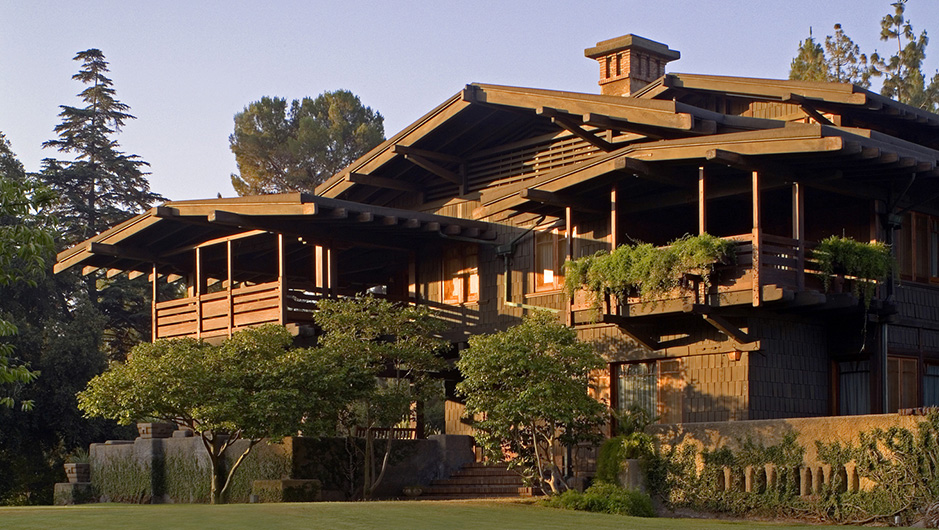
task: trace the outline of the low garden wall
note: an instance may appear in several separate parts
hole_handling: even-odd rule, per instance
[[[201,439],[176,431],[175,436],[167,438],[138,438],[132,441],[111,441],[90,445],[91,485],[94,500],[107,502],[150,503],[205,503],[209,501],[210,481],[210,463]],[[273,488],[285,500],[349,500],[354,499],[361,484],[363,439],[355,438],[318,438],[290,437],[276,443],[262,442],[255,446],[235,474],[228,495],[228,502],[249,502],[252,492],[261,496],[261,501],[275,499],[268,494]],[[473,441],[470,436],[440,435],[418,440],[393,440],[389,470],[374,495],[379,498],[400,497],[405,486],[426,485],[435,479],[444,478],[475,458]],[[248,443],[239,440],[230,451],[236,458]],[[303,491],[304,498],[291,498],[286,492],[291,488]],[[384,452],[385,440],[376,440],[376,451]]]

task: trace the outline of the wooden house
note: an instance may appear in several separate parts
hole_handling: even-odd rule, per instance
[[[481,84],[469,85],[310,193],[168,202],[59,254],[56,271],[71,267],[150,276],[154,286],[153,338],[226,336],[240,327],[271,321],[306,330],[317,298],[370,291],[393,299],[427,305],[452,324],[451,340],[457,353],[471,335],[504,329],[535,308],[551,309],[606,355],[610,371],[598,375],[599,397],[620,410],[639,403],[666,423],[875,413],[939,403],[939,247],[939,116],[899,103],[854,85],[665,73],[665,64],[680,57],[677,50],[630,34],[585,50],[599,64],[601,95]],[[600,312],[563,292],[564,261],[638,241],[662,245],[682,235],[706,232],[735,242],[736,261],[717,271],[709,288],[674,294],[651,305],[631,298],[605,304]],[[882,283],[869,309],[851,292],[827,292],[811,265],[811,246],[831,234],[890,243],[901,265],[895,279]],[[461,432],[459,399],[450,395],[447,432]],[[159,299],[161,282],[178,282],[177,299]]]

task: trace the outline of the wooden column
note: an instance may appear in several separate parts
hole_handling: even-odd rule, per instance
[[[151,281],[152,289],[151,318],[152,325],[151,338],[151,342],[157,341],[158,336],[158,314],[157,310],[159,288],[158,290],[158,275],[157,264],[153,262],[152,267]]]
[[[282,325],[286,324],[286,314],[287,310],[286,305],[286,263],[284,235],[278,232],[277,237],[278,275],[279,306],[280,307],[278,323]]]
[[[705,166],[700,166],[698,174],[698,222],[699,234],[704,234],[707,230],[707,216]]]
[[[196,338],[201,338],[202,324],[202,303],[201,296],[203,292],[203,279],[202,270],[201,247],[195,247],[195,278],[194,295],[196,307]]]
[[[229,338],[233,335],[234,321],[233,288],[233,267],[232,244],[232,240],[227,240],[226,245],[227,273],[227,284],[228,330],[228,336]]]
[[[327,270],[327,283],[330,295],[334,297],[338,296],[338,272],[336,255],[331,246],[328,246],[326,254]]]
[[[574,235],[572,221],[572,210],[570,206],[565,206],[565,235],[566,239],[565,252],[565,256],[568,261],[573,260],[573,247]],[[572,304],[573,306],[573,295],[566,298],[567,307],[566,314],[566,325],[572,325],[573,321]],[[559,268],[558,272],[561,273],[563,270],[564,264],[558,264]]]
[[[760,181],[759,172],[753,170],[752,175],[752,269],[752,305],[756,307],[761,305],[762,297],[761,264],[761,246],[762,232],[760,218],[761,220]]]
[[[805,231],[804,208],[804,195],[805,191],[799,182],[793,182],[792,189],[792,238],[796,240],[798,246],[796,258],[797,262],[796,271],[796,285],[798,290],[804,290],[805,274]]]
[[[418,272],[418,266],[417,251],[412,251],[408,253],[408,295],[411,302],[416,304],[419,298],[418,293],[419,293],[418,278],[417,280]]]
[[[619,243],[617,231],[617,212],[616,208],[617,204],[617,197],[618,185],[614,184],[611,189],[610,202],[610,235],[611,251],[615,249]]]

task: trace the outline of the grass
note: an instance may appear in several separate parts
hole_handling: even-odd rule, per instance
[[[523,529],[542,530],[546,528],[637,529],[726,529],[769,528],[773,529],[820,528],[815,526],[691,519],[647,519],[551,509],[526,503],[473,501],[398,501],[390,502],[327,503],[207,505],[144,505],[100,504],[60,507],[0,507],[0,527],[6,530],[64,528],[97,530],[103,528],[180,530],[214,528],[230,530],[289,529],[353,529],[372,528],[417,530],[426,529]]]

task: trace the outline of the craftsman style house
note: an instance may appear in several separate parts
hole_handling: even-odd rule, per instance
[[[427,305],[450,324],[455,356],[470,335],[504,329],[535,308],[548,308],[597,346],[609,361],[609,371],[597,377],[601,397],[620,410],[639,403],[665,423],[873,413],[939,404],[939,125],[939,117],[852,85],[666,73],[665,64],[681,56],[666,46],[631,34],[586,49],[586,56],[599,62],[601,95],[472,83],[310,193],[168,202],[59,254],[56,267],[150,276],[153,284],[153,338],[223,337],[244,326],[277,321],[305,334],[318,298],[369,291],[397,300]],[[565,260],[639,241],[662,245],[681,236],[706,232],[734,242],[735,260],[716,271],[708,289],[699,287],[650,304],[629,298],[596,306],[563,292]],[[882,282],[869,308],[850,292],[828,292],[812,267],[811,247],[831,234],[891,244],[900,266],[892,281]],[[457,397],[448,402],[448,432],[461,432]],[[177,299],[158,299],[163,282],[177,282]]]

